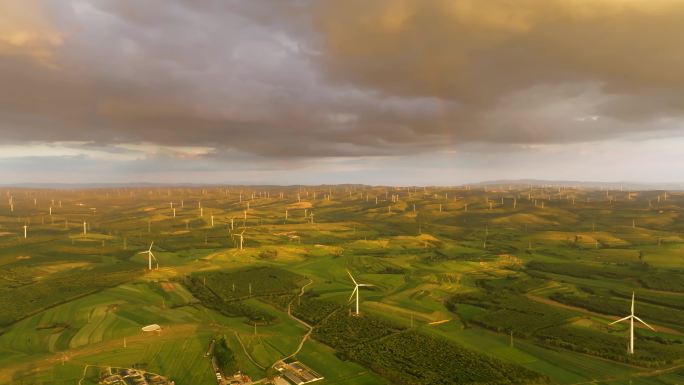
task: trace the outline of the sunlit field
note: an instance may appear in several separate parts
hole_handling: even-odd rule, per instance
[[[294,357],[325,377],[320,384],[677,384],[684,382],[684,193],[506,185],[416,188],[346,185],[313,187],[235,186],[61,190],[43,189],[11,189],[2,191],[4,202],[0,208],[0,384],[88,384],[88,366],[141,367],[172,379],[179,385],[211,384],[216,379],[206,352],[211,341],[222,336],[236,356],[238,368],[253,379],[266,378],[279,360]],[[635,314],[656,331],[635,322],[635,354],[628,354],[629,323],[608,324],[629,315],[633,292],[636,300]],[[350,273],[358,283],[373,285],[360,287],[358,316]],[[142,326],[160,324],[160,333],[143,333]],[[148,269],[148,249],[154,241],[152,269]]]

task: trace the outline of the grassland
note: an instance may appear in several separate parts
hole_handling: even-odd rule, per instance
[[[323,384],[452,383],[662,384],[678,384],[684,377],[684,194],[676,192],[600,190],[530,186],[502,186],[443,188],[403,188],[350,186],[302,187],[244,186],[193,188],[137,188],[75,190],[11,189],[3,192],[8,200],[0,209],[0,384],[75,384],[89,365],[143,367],[186,385],[215,382],[210,363],[204,355],[211,340],[223,335],[240,369],[254,378],[263,378],[268,367],[302,347],[296,357],[326,377]],[[628,314],[632,291],[637,295],[636,314],[657,329],[636,328],[636,355],[626,354],[627,326],[607,324]],[[361,317],[350,316],[349,296],[352,288],[347,269],[361,282],[375,285],[361,289]],[[159,267],[148,272],[145,251],[153,240]],[[445,361],[464,364],[445,372],[431,365]],[[140,327],[154,323],[163,326],[160,334],[143,333]],[[310,338],[302,342],[308,328],[288,315],[288,311],[315,329]],[[477,377],[481,367],[491,368],[492,377]],[[238,247],[241,232],[244,237],[243,251]]]

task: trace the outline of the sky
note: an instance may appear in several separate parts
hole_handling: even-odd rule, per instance
[[[684,181],[684,1],[677,0],[203,0],[0,0],[0,183],[137,183],[302,184],[355,183],[401,185],[454,185],[488,180],[527,179],[660,183]]]

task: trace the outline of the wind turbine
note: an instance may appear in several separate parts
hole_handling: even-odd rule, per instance
[[[236,237],[234,236],[240,237],[240,241],[239,248],[241,250],[243,250],[243,248],[244,234],[245,230],[244,230],[239,234],[235,234],[232,236]]]
[[[348,269],[347,272],[349,275],[355,286],[355,287],[349,298],[349,302],[351,302],[353,297],[355,293],[356,295],[356,305],[355,303],[356,308],[355,315],[358,316],[359,314],[359,287],[366,287],[375,286],[371,284],[358,284]]]
[[[634,354],[634,321],[635,319],[655,332],[655,329],[646,323],[638,317],[634,315],[634,293],[633,291],[631,306],[631,313],[630,315],[609,324],[612,325],[626,320],[630,320],[630,340],[628,352],[630,354]]]
[[[148,269],[152,271],[152,260],[153,258],[156,264],[156,269],[158,269],[158,262],[157,258],[153,254],[152,250],[154,243],[153,241],[150,245],[149,249],[146,251],[139,252],[138,254],[148,254]]]

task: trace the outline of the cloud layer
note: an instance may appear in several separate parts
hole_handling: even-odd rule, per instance
[[[667,0],[522,0],[518,1],[432,0],[210,1],[29,0],[0,3],[0,144],[29,150],[66,142],[67,152],[46,151],[43,156],[109,156],[112,161],[139,161],[137,168],[166,170],[156,157],[180,159],[191,169],[211,171],[248,161],[256,170],[297,169],[318,161],[334,170],[340,159],[347,159],[347,168],[357,170],[361,163],[379,172],[388,161],[397,164],[435,154],[491,152],[503,156],[524,150],[541,157],[538,147],[568,144],[598,149],[608,142],[627,149],[636,140],[681,137],[684,132],[684,2]],[[488,161],[469,157],[453,167],[476,168]],[[132,173],[135,167],[121,166]]]

